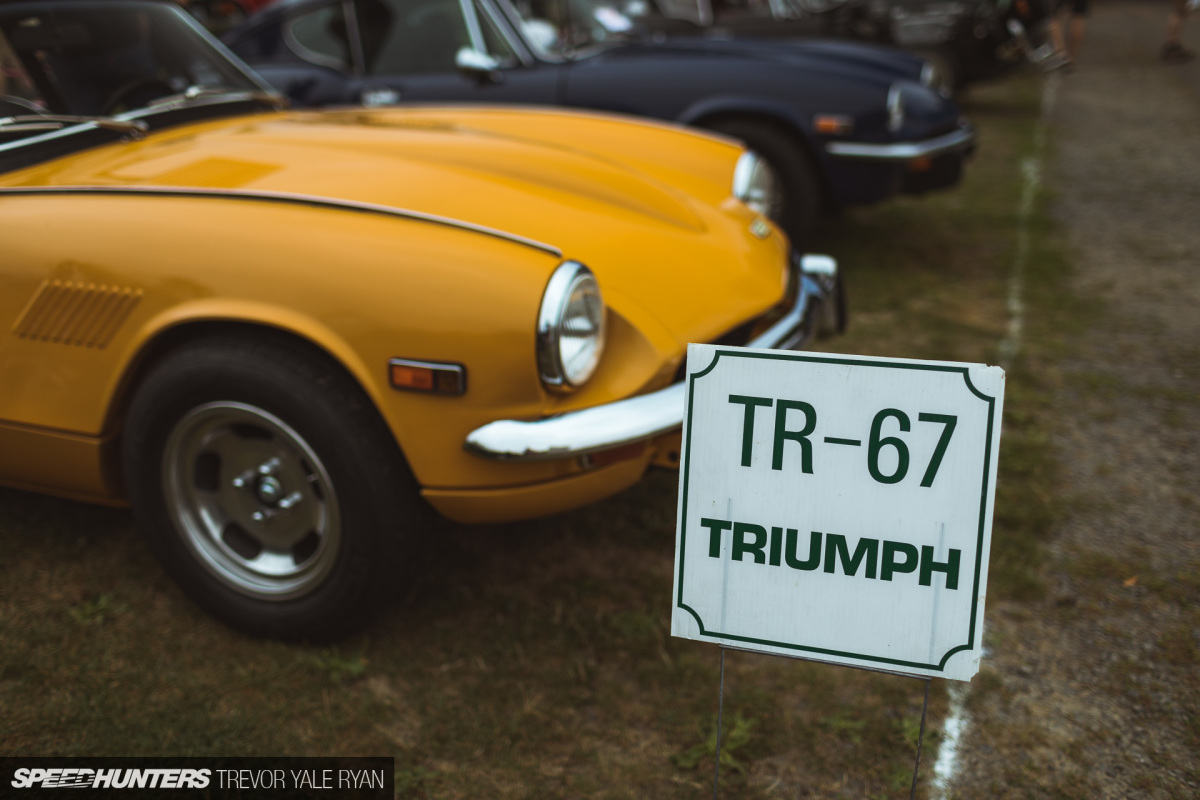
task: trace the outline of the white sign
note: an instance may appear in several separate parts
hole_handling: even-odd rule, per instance
[[[979,669],[1004,385],[1004,370],[984,365],[693,345],[688,346],[687,409],[684,423],[671,634],[745,649],[915,675],[969,680]]]

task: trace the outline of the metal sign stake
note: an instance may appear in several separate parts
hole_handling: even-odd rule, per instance
[[[716,734],[715,766],[714,787],[714,800],[717,800],[719,784],[720,764],[721,740],[723,709],[723,693],[725,662],[725,650],[724,646],[720,646],[720,670],[718,716]]]
[[[919,770],[922,752],[923,738],[927,714],[931,680],[930,678],[925,678],[925,686],[923,706],[916,753],[916,757],[912,782],[909,800],[914,800],[917,786]]]
[[[718,704],[718,715],[717,719],[713,794],[714,800],[718,800],[723,712],[725,657],[726,650],[736,650],[764,655],[761,652],[719,644],[720,662]],[[927,717],[930,689],[932,678],[921,678],[925,684],[921,717],[909,800],[914,800],[919,777],[919,771],[923,747],[923,740]],[[909,678],[916,677],[902,673],[847,665],[854,669]]]

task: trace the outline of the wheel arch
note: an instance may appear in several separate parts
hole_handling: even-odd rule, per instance
[[[820,188],[822,208],[826,210],[834,208],[836,204],[826,171],[822,166],[816,147],[793,112],[768,103],[748,106],[744,104],[735,105],[723,104],[707,104],[690,109],[680,121],[692,126],[709,130],[721,122],[735,120],[752,122],[770,126],[796,143],[802,156],[807,159]]]
[[[160,326],[142,340],[127,362],[110,400],[105,416],[106,446],[102,457],[106,483],[122,496],[126,495],[121,465],[123,446],[122,433],[131,403],[138,388],[157,365],[188,344],[203,339],[231,335],[242,335],[271,340],[325,362],[342,373],[361,392],[383,426],[389,431],[401,458],[407,462],[400,444],[382,412],[379,388],[371,379],[367,367],[341,338],[321,326],[301,326],[268,316],[204,316],[196,315],[174,320]]]

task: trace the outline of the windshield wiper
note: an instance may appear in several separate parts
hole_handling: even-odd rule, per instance
[[[139,120],[121,120],[110,117],[51,114],[31,114],[0,118],[0,132],[31,132],[59,130],[72,125],[90,123],[101,129],[127,134],[139,138],[148,131],[148,124]]]
[[[278,108],[284,107],[286,102],[282,95],[274,93],[256,90],[245,90],[220,87],[203,87],[196,85],[192,85],[182,92],[153,100],[146,104],[147,109],[160,109],[166,106],[176,106],[185,105],[191,101],[203,99],[254,100],[272,104]]]

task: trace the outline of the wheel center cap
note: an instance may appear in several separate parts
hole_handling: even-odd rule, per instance
[[[283,494],[283,488],[280,482],[273,476],[264,476],[257,481],[256,492],[258,500],[265,505],[273,507],[277,505]]]

